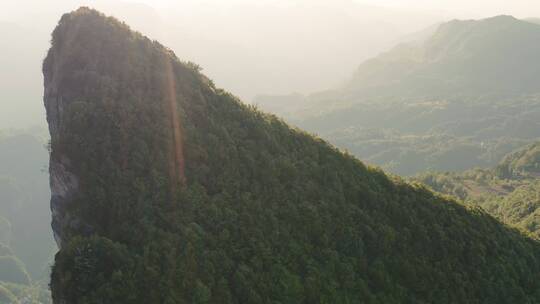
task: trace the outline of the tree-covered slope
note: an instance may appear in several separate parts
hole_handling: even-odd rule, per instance
[[[52,46],[44,63],[45,100],[51,137],[51,172],[53,227],[61,248],[55,259],[51,285],[54,303],[534,303],[540,301],[540,244],[504,226],[478,209],[470,209],[420,188],[389,179],[383,172],[366,166],[319,139],[291,128],[277,118],[245,105],[201,75],[196,65],[180,62],[171,51],[135,32],[120,22],[85,7],[63,16],[53,35]]]
[[[499,165],[491,169],[475,169],[460,173],[427,173],[418,175],[413,179],[426,184],[436,191],[441,193],[455,196],[470,204],[479,206],[502,221],[526,231],[536,238],[540,238],[540,176],[538,171],[539,165],[539,143],[535,143],[507,155]]]
[[[527,177],[540,177],[540,141],[525,148],[510,154],[505,157],[497,167],[496,169],[499,176],[508,178]]]
[[[361,159],[401,175],[412,175],[426,170],[443,171],[449,170],[462,171],[477,166],[486,168],[494,166],[509,152],[540,138],[540,67],[536,58],[540,48],[540,26],[505,15],[481,20],[453,21],[443,24],[426,40],[400,45],[361,64],[349,83],[335,90],[304,96],[271,97],[259,98],[258,102],[262,108],[277,113],[296,125],[318,134],[340,148],[346,149]]]

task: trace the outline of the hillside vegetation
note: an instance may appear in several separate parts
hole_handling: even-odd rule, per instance
[[[44,63],[46,104],[51,135],[51,161],[78,179],[78,187],[72,198],[60,205],[57,232],[63,240],[53,268],[51,287],[54,303],[436,303],[534,303],[540,301],[540,244],[503,225],[482,211],[465,207],[451,200],[436,196],[426,189],[390,179],[382,171],[368,167],[353,157],[340,152],[322,140],[290,127],[276,117],[262,113],[216,87],[200,73],[197,65],[180,62],[171,51],[131,30],[125,24],[86,8],[63,16],[53,34],[52,46]],[[62,113],[51,106],[60,102]]]
[[[496,169],[499,176],[507,178],[532,177],[540,177],[540,142],[537,142],[524,149],[515,152],[505,157],[497,167]]]
[[[535,238],[540,238],[540,177],[538,169],[540,162],[540,143],[536,143],[508,155],[499,165],[492,169],[475,169],[460,173],[431,173],[421,174],[413,179],[428,185],[434,190],[444,194],[456,196],[469,204],[479,206],[505,223],[519,228],[529,233]]]

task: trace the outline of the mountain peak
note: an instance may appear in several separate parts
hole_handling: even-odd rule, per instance
[[[390,179],[378,169],[369,168],[354,158],[303,132],[291,128],[280,120],[243,104],[230,94],[214,88],[195,67],[178,61],[166,48],[137,33],[114,19],[84,8],[82,12],[65,15],[54,32],[52,46],[44,62],[45,104],[51,137],[50,169],[53,228],[60,247],[52,272],[51,290],[54,303],[348,303],[367,300],[373,303],[408,302],[482,302],[527,303],[537,300],[540,249],[537,244],[510,230],[480,211],[471,211],[453,201],[437,197],[425,189]]]
[[[520,21],[520,20],[511,15],[506,15],[502,14],[504,15],[499,15],[484,19],[483,21],[488,22],[492,21],[495,22],[501,22]]]
[[[105,15],[97,10],[89,7],[87,6],[82,6],[70,13],[67,14],[70,15],[83,15],[87,14],[98,15],[102,17],[105,17]]]
[[[174,78],[180,75],[188,82],[198,82],[202,89],[210,90],[208,83],[195,67],[179,62],[172,51],[132,30],[128,26],[111,17],[107,17],[95,10],[83,7],[62,17],[53,33],[52,46],[43,64],[45,88],[44,98],[53,149],[50,164],[53,218],[53,228],[57,242],[61,247],[74,231],[85,235],[94,233],[100,226],[87,219],[70,217],[64,211],[79,192],[84,183],[76,172],[87,166],[100,167],[92,162],[105,157],[124,171],[133,166],[140,167],[143,163],[164,175],[162,185],[168,185],[171,194],[176,191],[177,186],[185,183],[182,133],[178,115],[176,90],[183,88],[176,86]],[[147,144],[161,149],[159,156],[154,154],[144,161],[136,160],[133,151],[139,149],[126,137],[129,132],[135,132],[140,143],[144,141],[143,149],[148,149]],[[77,135],[77,145],[73,141],[71,127],[81,132],[92,129],[103,134],[113,133],[108,144],[100,143],[96,137]],[[151,165],[152,157],[169,159],[159,166]],[[144,121],[151,122],[152,127],[139,124]],[[147,73],[132,73],[134,69],[143,70]],[[152,129],[154,134],[145,134]]]

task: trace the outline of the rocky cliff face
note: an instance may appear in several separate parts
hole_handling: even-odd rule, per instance
[[[66,227],[78,225],[79,221],[78,219],[70,217],[66,210],[68,207],[79,187],[78,178],[71,170],[71,161],[68,155],[53,148],[50,155],[50,161],[49,165],[51,196],[52,226],[55,240],[58,246],[62,248],[62,243],[66,237],[64,231]],[[44,66],[44,98],[51,141],[51,146],[56,146],[59,142],[62,136],[61,131],[63,127],[62,123],[66,114],[66,103],[69,99],[59,91],[59,81],[62,75],[59,75],[59,71],[52,68],[55,63],[61,59],[56,57],[56,52],[52,50],[51,51]]]
[[[98,231],[107,232],[117,219],[110,216],[110,207],[114,202],[133,199],[114,197],[119,193],[130,193],[135,198],[165,192],[170,196],[185,182],[182,125],[178,107],[176,80],[176,74],[180,73],[178,65],[174,68],[172,62],[177,61],[173,53],[159,44],[131,31],[127,26],[112,18],[108,18],[88,8],[82,8],[72,13],[64,15],[53,33],[52,45],[43,64],[44,84],[44,100],[51,139],[50,173],[52,224],[56,241],[60,248],[73,235],[86,236]],[[182,66],[187,83],[195,72]],[[134,181],[137,176],[148,178],[144,187],[140,187],[141,181]],[[131,72],[142,69],[147,73]]]
[[[69,215],[66,211],[71,201],[74,194],[78,189],[78,179],[73,173],[69,172],[69,158],[60,155],[55,157],[51,156],[50,165],[50,176],[51,198],[52,225],[55,241],[60,248],[65,237],[64,228],[70,226],[75,228],[79,226],[80,223],[78,219],[69,217]]]

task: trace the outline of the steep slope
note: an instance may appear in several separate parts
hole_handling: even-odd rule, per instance
[[[540,186],[540,176],[538,172],[539,164],[539,151],[540,143],[536,143],[507,155],[499,165],[489,170],[475,169],[460,173],[427,173],[416,176],[413,180],[424,183],[436,191],[441,193],[455,196],[470,204],[482,207],[488,212],[502,221],[526,231],[536,238],[540,239],[540,196],[538,190]]]
[[[505,15],[482,20],[454,21],[443,24],[425,41],[400,45],[391,50],[361,64],[349,83],[341,88],[308,96],[289,96],[286,103],[280,102],[281,98],[264,97],[257,101],[260,106],[284,117],[300,127],[320,135],[339,147],[346,149],[361,159],[402,175],[411,175],[428,170],[442,171],[451,170],[462,171],[477,166],[488,168],[497,165],[503,156],[515,149],[540,138],[540,68],[536,55],[540,50],[540,26]]]
[[[540,300],[540,283],[536,278],[540,265],[540,245],[503,226],[488,215],[436,196],[427,190],[391,180],[382,172],[365,166],[354,158],[338,151],[321,140],[289,127],[274,117],[259,112],[212,85],[193,64],[181,63],[171,51],[131,30],[124,24],[85,7],[63,16],[53,34],[52,45],[43,67],[45,78],[45,103],[51,135],[51,172],[53,227],[61,249],[55,259],[51,284],[54,303],[461,303],[533,303]]]

